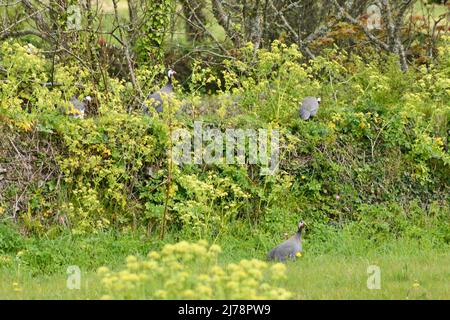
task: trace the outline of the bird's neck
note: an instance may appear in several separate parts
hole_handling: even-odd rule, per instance
[[[296,234],[295,233],[295,237],[298,239],[301,239],[302,234],[302,230],[298,230]]]

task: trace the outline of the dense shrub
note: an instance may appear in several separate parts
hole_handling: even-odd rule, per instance
[[[297,47],[274,42],[270,50],[258,50],[255,58],[252,47],[242,49],[239,59],[224,61],[225,70],[218,73],[211,69],[194,68],[191,89],[183,103],[176,103],[173,111],[151,117],[127,112],[127,84],[111,78],[108,94],[90,85],[85,70],[69,66],[57,66],[56,78],[65,85],[50,89],[38,84],[48,80],[48,66],[36,49],[5,42],[1,48],[2,66],[7,72],[0,83],[0,132],[7,138],[1,141],[0,166],[7,168],[6,178],[0,181],[0,213],[2,219],[16,218],[28,231],[48,235],[69,227],[75,233],[96,232],[113,229],[125,230],[136,229],[153,232],[159,228],[167,204],[169,228],[178,234],[194,238],[226,236],[234,224],[247,230],[256,227],[268,233],[281,233],[301,217],[318,225],[356,223],[375,241],[388,237],[413,237],[426,231],[440,241],[449,242],[448,180],[450,160],[447,141],[450,95],[448,46],[442,44],[439,64],[400,74],[394,58],[370,60],[336,49],[326,51],[308,65],[299,63],[301,54]],[[168,183],[168,153],[170,131],[176,128],[191,129],[193,119],[202,120],[217,128],[275,128],[281,131],[280,169],[275,176],[260,176],[258,166],[175,166]],[[97,114],[83,120],[66,117],[60,107],[69,107],[68,100],[74,93],[79,79],[86,81],[80,96],[93,92],[101,104]],[[305,95],[319,95],[323,101],[318,117],[307,123],[298,118],[298,104]],[[215,95],[200,94],[209,83],[215,83],[219,89]],[[18,175],[10,180],[12,172]]]

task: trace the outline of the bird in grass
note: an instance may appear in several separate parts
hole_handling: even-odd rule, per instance
[[[159,113],[163,112],[163,107],[164,99],[166,99],[171,95],[173,94],[174,88],[172,82],[173,76],[177,74],[176,73],[173,69],[169,69],[167,74],[168,78],[168,83],[158,91],[150,94],[147,98],[146,100],[149,101],[150,106],[151,106]],[[145,103],[143,107],[145,113],[149,114],[149,108]]]
[[[306,225],[304,221],[299,221],[298,228],[296,233],[288,239],[282,243],[271,250],[268,254],[268,260],[275,260],[279,261],[284,262],[288,259],[293,260],[302,255],[302,232],[305,226]]]
[[[300,116],[303,120],[307,120],[316,115],[318,111],[320,103],[321,103],[321,98],[311,97],[305,97],[300,107]]]

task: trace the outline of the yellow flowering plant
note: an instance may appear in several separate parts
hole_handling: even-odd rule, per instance
[[[222,265],[218,264],[218,257],[221,250],[220,246],[214,244],[210,245],[205,241],[201,241],[194,243],[184,241],[174,244],[165,245],[160,252],[153,251],[148,254],[146,259],[139,259],[134,256],[129,256],[126,260],[126,265],[123,270],[111,271],[105,267],[98,268],[98,274],[106,291],[102,299],[287,299],[291,297],[291,293],[286,290],[276,286],[275,282],[285,278],[286,266],[280,263],[272,264],[255,259]]]

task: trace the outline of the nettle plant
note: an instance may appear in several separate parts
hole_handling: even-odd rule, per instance
[[[151,251],[146,259],[140,260],[133,256],[129,256],[126,260],[126,267],[119,271],[112,271],[105,267],[98,268],[98,272],[105,290],[105,294],[101,299],[253,299],[288,299],[293,295],[286,290],[277,287],[276,283],[286,278],[286,266],[280,263],[272,264],[255,259],[249,260],[242,260],[238,263],[233,263],[222,266],[218,264],[218,256],[222,249],[217,244],[209,245],[205,240],[194,243],[183,241],[178,243],[165,245],[160,252]]]

